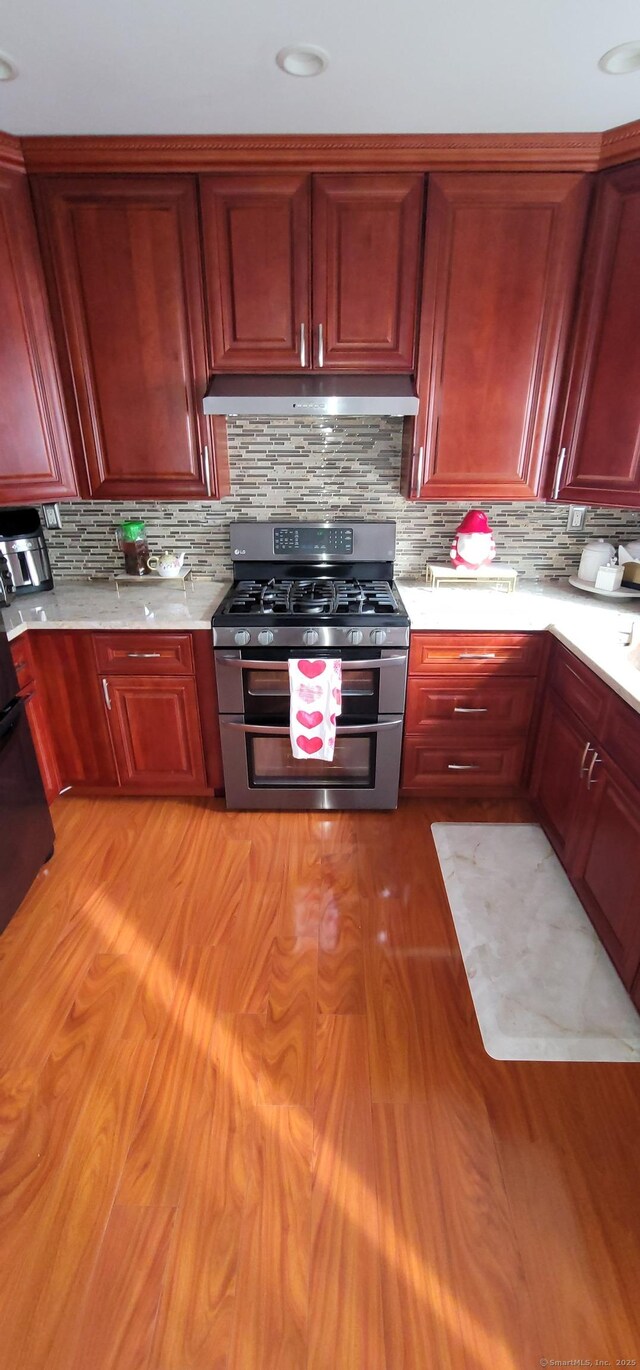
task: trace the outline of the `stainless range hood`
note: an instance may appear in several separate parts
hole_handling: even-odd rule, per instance
[[[293,416],[356,416],[379,415],[392,416],[415,415],[418,410],[418,400],[412,377],[405,375],[383,374],[347,374],[326,372],[322,374],[262,375],[218,375],[212,378],[203,402],[204,413],[214,415]]]

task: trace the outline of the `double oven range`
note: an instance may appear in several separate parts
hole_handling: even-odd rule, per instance
[[[391,809],[397,806],[409,642],[409,619],[393,580],[395,523],[381,522],[282,523],[241,522],[230,525],[234,582],[212,620],[227,806],[233,809]],[[332,762],[294,759],[290,744],[289,657],[338,657],[342,663],[343,697]]]

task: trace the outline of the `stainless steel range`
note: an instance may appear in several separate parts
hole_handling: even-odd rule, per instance
[[[235,809],[391,809],[397,806],[409,640],[409,619],[393,579],[395,524],[391,522],[275,523],[239,523],[230,525],[234,583],[212,619],[227,807]],[[333,762],[293,759],[289,736],[289,657],[338,657],[342,660],[343,698]]]

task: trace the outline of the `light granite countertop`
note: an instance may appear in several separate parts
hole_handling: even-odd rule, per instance
[[[420,581],[399,579],[398,585],[414,630],[511,631],[550,631],[589,666],[627,702],[640,713],[640,671],[633,662],[640,659],[640,598],[626,603],[592,597],[570,587],[548,582],[521,582],[514,594],[460,587],[433,591]],[[211,618],[230,582],[221,580],[197,581],[184,593],[174,586],[140,585],[123,587],[118,598],[114,584],[107,580],[59,582],[55,591],[15,599],[8,609],[0,610],[10,640],[26,630],[41,628],[93,629],[210,630]],[[619,645],[620,626],[634,624],[634,648]]]
[[[397,583],[415,631],[550,631],[635,709],[640,713],[640,597],[622,601],[593,596],[567,585],[550,582],[522,582],[512,594],[469,587],[432,589],[417,581],[399,579]],[[631,625],[633,629],[633,647],[620,645],[620,629]]]
[[[89,581],[59,581],[55,590],[15,598],[9,607],[0,612],[10,640],[28,629],[76,629],[185,630],[210,629],[212,616],[231,581],[196,581],[183,592],[174,585],[125,585],[118,594],[113,582],[105,579]]]

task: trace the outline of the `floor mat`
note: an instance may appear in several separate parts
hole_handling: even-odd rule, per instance
[[[640,1019],[546,837],[538,825],[434,823],[432,830],[454,923],[485,1048],[494,1059],[562,1061],[640,1061]]]

